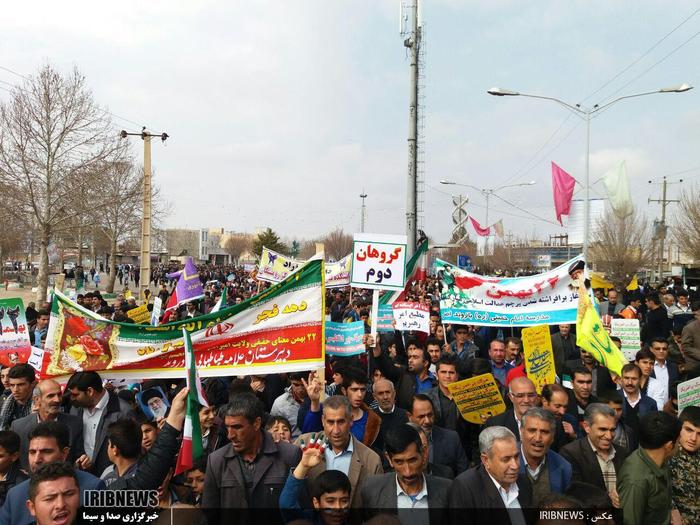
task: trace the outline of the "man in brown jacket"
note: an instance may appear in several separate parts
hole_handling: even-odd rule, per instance
[[[351,508],[362,508],[361,494],[358,489],[367,476],[383,473],[380,457],[372,450],[351,435],[350,428],[352,424],[352,407],[347,397],[336,395],[326,399],[323,404],[322,422],[324,431],[323,436],[309,433],[301,435],[296,442],[303,447],[303,443],[307,443],[312,439],[326,439],[328,444],[320,464],[312,468],[309,472],[309,478],[313,479],[326,470],[339,470],[348,476],[352,487],[351,498]]]
[[[681,348],[685,361],[685,371],[688,378],[692,378],[700,376],[700,301],[694,301],[691,308],[695,319],[684,326],[682,331],[681,340]]]
[[[227,508],[250,509],[278,509],[278,500],[290,469],[294,468],[301,459],[301,450],[294,445],[284,442],[275,443],[271,435],[262,428],[263,411],[259,401],[253,394],[246,393],[235,396],[225,409],[224,423],[230,443],[209,455],[202,499],[202,507],[206,509],[223,509]],[[209,523],[219,523],[216,519]]]

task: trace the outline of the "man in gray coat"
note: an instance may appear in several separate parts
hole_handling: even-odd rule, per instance
[[[370,476],[366,478],[361,488],[363,504],[369,513],[387,511],[395,511],[403,524],[405,521],[436,524],[442,522],[444,509],[448,506],[448,492],[452,481],[424,474],[424,470],[428,460],[427,450],[423,448],[419,433],[413,427],[403,424],[390,429],[385,435],[385,444],[386,456],[394,471],[381,475]]]
[[[57,421],[63,423],[68,427],[70,435],[70,452],[67,459],[72,464],[84,454],[83,437],[83,425],[81,420],[76,416],[61,412],[62,393],[60,384],[50,379],[39,382],[33,393],[33,402],[39,407],[36,412],[12,422],[10,429],[20,436],[20,464],[24,470],[29,471],[28,453],[29,449],[29,433],[42,421]]]
[[[219,519],[213,516],[217,509],[235,508],[240,509],[277,509],[280,495],[290,470],[295,467],[301,458],[301,450],[294,445],[284,442],[275,443],[271,435],[263,430],[262,423],[263,410],[259,401],[253,394],[245,393],[234,396],[225,411],[224,422],[230,443],[210,454],[208,458],[202,500],[202,507],[209,510],[210,523],[218,523]]]

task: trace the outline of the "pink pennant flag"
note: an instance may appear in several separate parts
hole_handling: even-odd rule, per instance
[[[570,209],[575,183],[575,179],[553,162],[552,163],[552,175],[553,193],[556,215],[559,222],[563,226],[561,219],[562,215],[569,215]]]
[[[491,233],[491,228],[489,227],[483,228],[473,217],[469,216],[469,218],[478,236],[489,236]]]

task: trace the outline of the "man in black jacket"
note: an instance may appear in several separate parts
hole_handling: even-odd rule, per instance
[[[616,488],[617,477],[624,461],[628,454],[627,450],[615,445],[613,441],[617,424],[614,410],[606,405],[599,403],[592,403],[587,406],[583,426],[587,436],[579,439],[562,447],[559,453],[572,465],[572,481],[591,483],[608,492],[614,506],[619,507],[619,499]]]
[[[449,506],[452,511],[452,522],[466,524],[492,525],[496,523],[509,523],[513,525],[526,525],[524,510],[532,505],[532,491],[531,486],[525,475],[520,473],[520,461],[519,448],[514,434],[507,428],[500,426],[484,428],[479,437],[481,465],[470,469],[457,477],[453,482],[449,492]],[[465,512],[465,509],[478,509],[478,512]]]

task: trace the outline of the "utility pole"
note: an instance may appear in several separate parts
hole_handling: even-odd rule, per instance
[[[120,131],[120,137],[124,139],[129,136],[140,136],[144,142],[144,151],[143,162],[144,170],[142,212],[142,231],[141,240],[140,263],[139,296],[141,296],[141,292],[149,288],[151,277],[151,234],[152,212],[152,188],[151,181],[152,177],[151,158],[151,137],[159,137],[164,143],[169,136],[164,132],[158,135],[149,133],[144,125],[141,133],[129,133],[124,130]]]
[[[363,193],[359,195],[362,200],[361,213],[361,230],[360,228],[361,233],[365,233],[366,208],[365,204],[365,200],[367,196],[363,189]]]
[[[404,41],[404,46],[410,50],[410,81],[409,104],[408,153],[408,167],[406,213],[407,254],[408,258],[415,252],[417,239],[417,157],[418,135],[418,90],[419,68],[419,57],[421,42],[421,28],[419,24],[419,0],[413,0],[412,11],[412,30]]]
[[[658,238],[658,273],[657,278],[659,283],[662,281],[664,252],[664,245],[666,238],[667,227],[665,222],[666,216],[666,206],[670,203],[678,203],[680,200],[667,199],[667,184],[683,183],[682,178],[678,181],[670,182],[667,181],[666,176],[664,176],[661,183],[662,187],[662,199],[648,199],[648,203],[655,202],[661,204],[661,221],[655,224],[658,229],[658,235],[654,236]],[[648,182],[652,184],[653,180]]]

